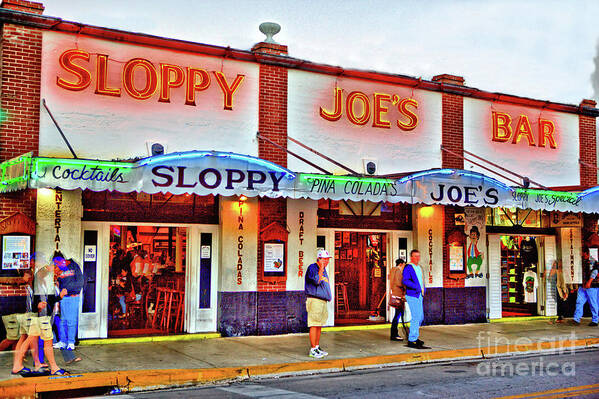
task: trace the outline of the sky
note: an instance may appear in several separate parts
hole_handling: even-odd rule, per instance
[[[44,14],[82,23],[247,50],[265,37],[257,28],[262,21],[278,22],[283,28],[274,40],[289,46],[289,56],[344,67],[408,75],[429,79],[438,74],[447,73],[465,77],[466,85],[485,90],[578,105],[582,99],[595,97],[591,76],[595,70],[594,57],[599,66],[599,0],[560,1],[544,0],[487,1],[483,0],[426,1],[282,0],[242,1],[158,0],[36,0],[43,2],[46,8]],[[599,72],[596,73],[595,86],[599,93]]]

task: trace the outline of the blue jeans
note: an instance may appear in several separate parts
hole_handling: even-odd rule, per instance
[[[424,319],[423,304],[423,297],[416,298],[408,295],[406,295],[406,300],[409,307],[411,315],[410,328],[408,340],[411,342],[415,342],[419,336],[419,329]]]
[[[78,324],[80,297],[78,296],[72,297],[66,296],[60,301],[61,312],[61,316],[59,328],[60,342],[67,344],[75,344]]]
[[[118,297],[122,312],[123,315],[127,313],[127,309],[126,305],[125,296],[123,295],[119,296]]]
[[[575,322],[580,322],[583,312],[585,304],[588,300],[591,311],[592,317],[592,322],[599,323],[599,288],[593,288],[585,289],[579,286],[577,297],[576,306],[573,318]]]

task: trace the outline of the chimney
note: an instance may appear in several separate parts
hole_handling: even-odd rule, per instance
[[[273,36],[280,32],[281,28],[279,24],[272,22],[265,22],[259,25],[259,29],[262,33],[266,35],[265,40],[256,44],[252,47],[252,51],[255,52],[271,54],[282,55],[288,55],[288,46],[279,44],[273,39]]]
[[[437,75],[432,78],[432,81],[441,83],[446,84],[450,84],[455,85],[464,86],[465,79],[463,77],[449,74],[440,74],[442,75]]]
[[[34,2],[23,0],[3,0],[0,5],[0,9],[1,8],[18,11],[35,14],[42,15],[45,8],[43,4],[38,2]]]
[[[596,101],[595,101],[591,99],[583,99],[580,104],[581,107],[595,108],[597,104]]]

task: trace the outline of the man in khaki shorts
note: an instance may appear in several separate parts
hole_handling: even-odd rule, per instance
[[[329,354],[320,348],[319,344],[321,333],[321,328],[326,324],[328,317],[328,313],[327,306],[332,297],[326,268],[331,257],[326,250],[319,250],[317,256],[317,261],[309,266],[306,272],[305,279],[306,307],[308,315],[308,323],[311,348],[309,354],[310,357],[321,358]]]

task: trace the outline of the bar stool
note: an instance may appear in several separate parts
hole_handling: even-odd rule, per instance
[[[164,316],[167,299],[168,289],[164,287],[156,287],[156,305],[154,315],[152,322],[152,328],[156,328],[157,324],[156,323],[158,318],[161,326]],[[158,315],[162,312],[161,316]]]
[[[185,295],[184,291],[178,291],[177,293],[179,300],[179,301],[176,313],[175,330],[175,331],[180,332],[182,331],[183,323],[185,296]]]

